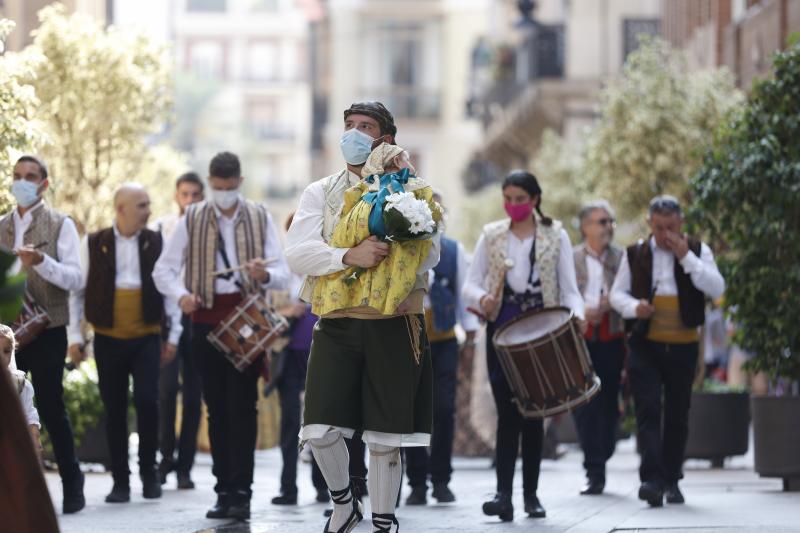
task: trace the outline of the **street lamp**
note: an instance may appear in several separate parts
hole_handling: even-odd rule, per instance
[[[538,74],[538,38],[540,27],[540,23],[533,19],[537,2],[533,0],[518,0],[517,5],[521,18],[514,24],[518,41],[516,57],[516,83],[523,85],[536,78]]]

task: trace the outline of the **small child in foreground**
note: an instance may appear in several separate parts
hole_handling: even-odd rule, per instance
[[[13,382],[17,389],[31,437],[36,451],[41,456],[42,447],[40,439],[40,421],[38,412],[34,405],[34,390],[30,381],[26,379],[25,374],[16,367],[15,353],[17,344],[13,331],[8,325],[0,324],[0,365],[8,367]]]

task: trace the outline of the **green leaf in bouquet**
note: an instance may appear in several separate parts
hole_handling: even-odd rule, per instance
[[[391,236],[409,234],[410,232],[411,223],[396,209],[387,207],[383,214],[385,227],[387,236]]]

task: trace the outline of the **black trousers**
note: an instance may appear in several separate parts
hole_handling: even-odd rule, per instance
[[[128,484],[129,475],[128,454],[128,418],[129,378],[133,377],[133,398],[136,414],[139,443],[138,452],[140,473],[151,473],[155,467],[158,436],[158,390],[160,359],[160,336],[156,334],[129,340],[118,339],[95,333],[94,348],[101,396],[106,412],[106,428],[114,482]]]
[[[178,473],[188,474],[193,466],[197,444],[197,437],[201,415],[202,383],[199,370],[191,351],[192,326],[189,315],[184,315],[182,320],[183,330],[179,343],[176,357],[161,369],[159,390],[160,418],[160,449],[162,460],[170,463],[175,462],[175,449],[177,443],[178,453],[176,468]],[[182,415],[179,442],[176,438],[175,424],[177,404],[177,395],[180,390],[182,401]]]
[[[430,452],[425,447],[411,447],[406,449],[406,469],[410,487],[426,487],[429,474],[433,484],[449,484],[452,473],[452,453],[454,434],[455,403],[458,365],[458,343],[455,338],[443,341],[430,343],[433,372],[433,430],[431,438]]]
[[[524,419],[516,406],[512,401],[513,396],[501,368],[491,339],[495,330],[493,323],[487,326],[487,364],[489,368],[490,382],[498,414],[496,441],[496,462],[497,492],[512,493],[514,475],[521,440],[523,487],[524,494],[535,494],[537,490],[541,464],[544,429],[542,420]]]
[[[647,341],[642,341],[632,348],[628,370],[634,397],[639,441],[642,451],[640,470],[640,480],[664,483],[676,482],[683,477],[682,468],[688,432],[688,417],[693,379],[695,374],[698,354],[698,344],[666,344]]]
[[[605,482],[605,466],[615,450],[619,416],[619,398],[621,375],[624,362],[625,347],[623,338],[607,342],[595,341],[587,341],[587,345],[594,368],[601,381],[601,390],[591,401],[573,412],[577,432],[584,455],[584,466],[588,479]]]
[[[16,354],[17,365],[19,370],[30,373],[35,392],[35,400],[41,421],[51,440],[60,474],[64,483],[69,484],[80,475],[79,463],[76,457],[74,437],[63,399],[63,382],[67,337],[65,327],[56,327],[45,331],[35,340]]]
[[[297,473],[299,430],[301,426],[301,407],[300,396],[305,386],[307,351],[287,350],[286,355],[286,363],[277,385],[280,398],[281,415],[280,432],[280,444],[283,463],[281,475],[281,493],[285,495],[296,495],[298,490],[296,485]],[[327,490],[327,485],[315,460],[312,457],[312,482],[315,488],[319,491]]]
[[[212,472],[217,480],[214,491],[250,498],[254,467],[254,457],[257,435],[257,402],[258,396],[257,383],[260,373],[260,364],[255,364],[243,372],[239,372],[225,356],[209,343],[206,336],[214,328],[210,325],[194,323],[193,329],[192,349],[201,373],[204,397],[208,411],[208,423],[213,465]]]

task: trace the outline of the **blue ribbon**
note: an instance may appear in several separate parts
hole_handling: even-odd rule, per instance
[[[410,175],[409,169],[405,168],[399,173],[386,174],[379,177],[380,186],[378,190],[370,192],[362,196],[362,200],[372,205],[369,217],[368,227],[371,235],[377,236],[381,239],[386,239],[386,231],[383,217],[383,213],[387,196],[397,192],[405,192],[403,185],[408,183]],[[365,181],[371,185],[375,180],[375,176],[369,176]]]

